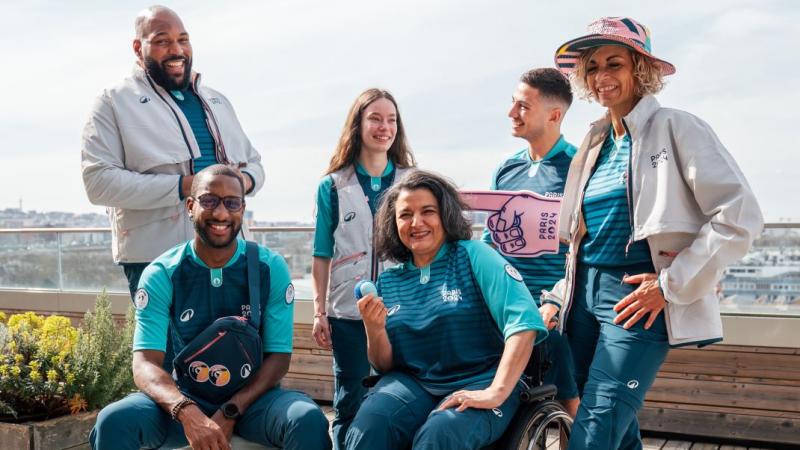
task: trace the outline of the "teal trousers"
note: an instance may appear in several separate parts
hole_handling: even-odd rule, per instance
[[[235,425],[234,432],[245,439],[270,447],[298,450],[326,450],[331,448],[327,419],[318,406],[304,394],[294,391],[288,391],[277,387],[268,391],[249,407]],[[89,436],[90,445],[95,450],[131,450],[181,447],[188,445],[181,424],[175,421],[149,397],[141,392],[137,392],[103,408],[98,415],[96,423]],[[203,410],[209,417],[216,411]]]
[[[628,330],[612,322],[617,315],[613,310],[614,305],[638,286],[621,282],[625,275],[655,272],[650,262],[622,267],[604,268],[578,265],[573,304],[570,310],[567,325],[567,333],[575,364],[575,377],[581,396],[581,402],[569,442],[569,450],[641,450],[642,446],[636,414],[642,405],[645,395],[653,383],[669,349],[663,310],[649,330],[643,328],[647,318],[643,318]]]

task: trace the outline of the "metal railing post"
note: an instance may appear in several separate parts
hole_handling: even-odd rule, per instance
[[[63,291],[63,277],[62,246],[62,233],[57,231],[57,247],[58,251],[57,258],[58,282],[58,290]]]

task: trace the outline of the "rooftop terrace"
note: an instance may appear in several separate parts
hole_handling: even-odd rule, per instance
[[[800,223],[771,223],[748,256],[727,270],[720,283],[719,292],[725,332],[725,342],[705,349],[676,349],[671,352],[648,396],[640,416],[647,449],[707,449],[794,448],[800,444],[800,320]],[[43,229],[0,229],[0,310],[14,312],[31,310],[41,313],[58,313],[78,319],[90,308],[97,293],[106,288],[111,294],[115,313],[122,315],[130,303],[125,279],[120,268],[111,263],[109,230],[104,228],[47,228]],[[332,397],[331,353],[316,347],[310,336],[310,325],[313,319],[310,283],[310,258],[313,227],[262,227],[252,229],[253,239],[283,254],[289,264],[297,289],[295,317],[295,347],[290,372],[283,384],[306,391],[317,400],[327,403]]]

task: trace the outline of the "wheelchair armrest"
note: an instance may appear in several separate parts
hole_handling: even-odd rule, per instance
[[[369,389],[370,388],[374,387],[380,379],[382,375],[370,375],[363,378],[362,378],[361,382],[362,386]]]
[[[552,384],[545,384],[543,385],[529,388],[520,393],[521,401],[524,403],[531,403],[554,398],[557,392],[556,386]]]

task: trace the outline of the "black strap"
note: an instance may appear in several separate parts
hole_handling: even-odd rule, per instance
[[[260,291],[259,249],[257,243],[252,241],[246,241],[247,275],[250,306],[250,321],[257,329],[261,330]]]
[[[261,314],[260,307],[260,282],[259,259],[259,251],[257,243],[250,241],[246,241],[247,276],[250,307],[250,323],[260,331],[261,325],[260,318]],[[174,314],[172,305],[169,312],[170,323],[170,331],[174,341],[178,346],[177,348],[181,349],[185,347],[185,343],[180,335],[177,331],[177,326],[174,320]]]

